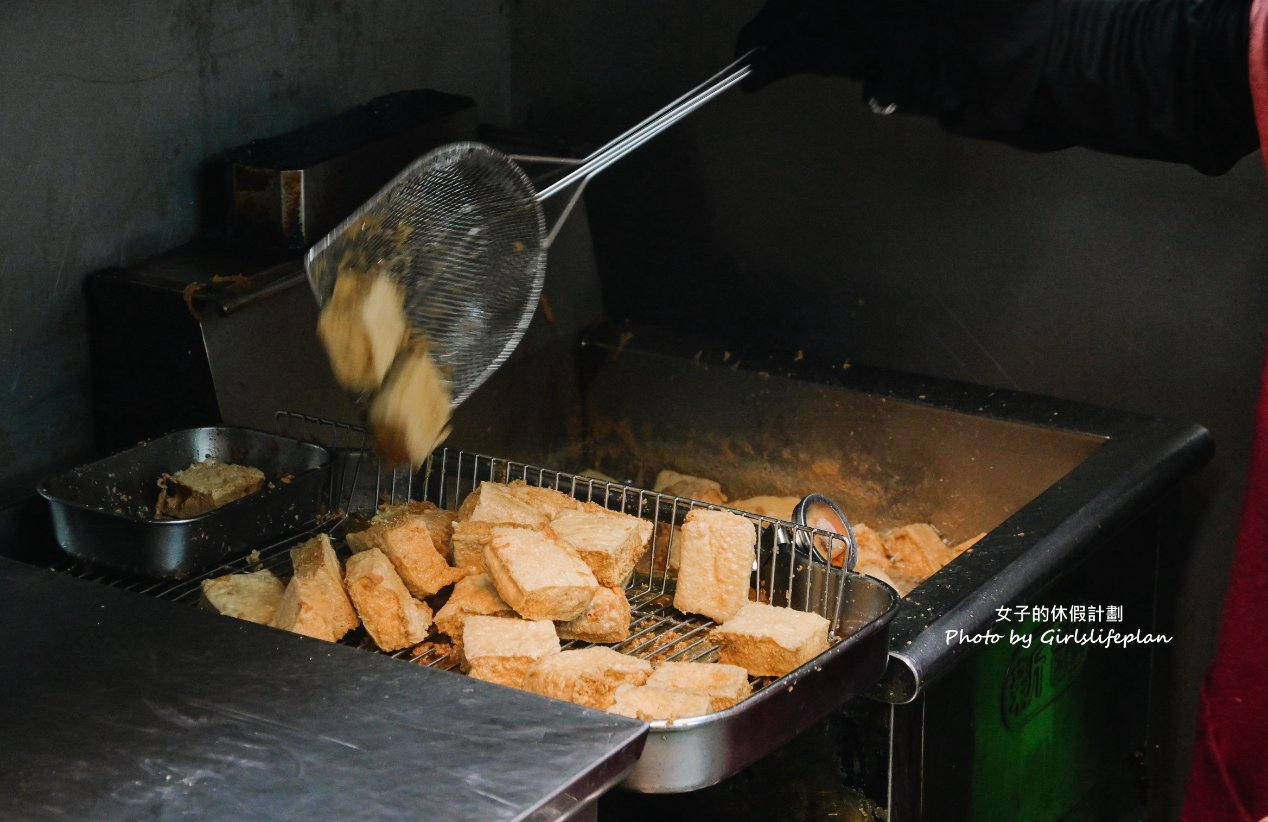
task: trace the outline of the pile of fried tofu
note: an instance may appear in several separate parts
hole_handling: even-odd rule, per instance
[[[932,524],[913,523],[878,531],[861,522],[853,526],[858,545],[858,556],[854,571],[882,580],[904,596],[948,563],[973,546],[984,534],[950,545]],[[800,498],[793,496],[764,495],[731,500],[718,481],[666,469],[659,472],[652,488],[658,492],[729,507],[761,516],[790,521]],[[680,552],[676,544],[666,560],[670,571],[679,570]],[[843,553],[839,551],[832,559],[838,567],[843,563]]]
[[[681,525],[678,578],[673,603],[678,610],[714,620],[711,637],[719,649],[718,662],[678,661],[654,663],[612,649],[631,634],[631,609],[625,591],[636,563],[648,551],[654,525],[646,520],[518,481],[507,484],[483,482],[452,512],[421,501],[383,507],[365,529],[345,535],[351,556],[342,563],[329,536],[322,533],[291,551],[294,574],[285,584],[268,570],[204,581],[204,597],[219,612],[328,641],[338,641],[361,625],[380,650],[395,651],[446,635],[465,672],[475,678],[645,720],[669,720],[727,709],[752,693],[751,678],[782,676],[828,648],[828,621],[816,614],[751,602],[757,533],[753,522],[738,514],[701,508],[690,511]],[[588,642],[586,647],[563,649],[563,641]]]

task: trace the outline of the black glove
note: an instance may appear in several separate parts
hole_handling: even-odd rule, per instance
[[[747,88],[756,88],[791,73],[839,74],[863,81],[863,97],[877,110],[932,115],[953,133],[993,139],[1040,151],[1080,145],[1120,154],[1189,163],[1205,173],[1221,173],[1258,146],[1248,82],[1249,0],[781,0],[772,0],[740,34],[738,51],[758,46]]]
[[[754,91],[786,76],[805,73],[840,75],[862,80],[863,57],[866,29],[863,20],[865,9],[873,0],[771,0],[738,33],[737,56],[756,49],[750,61],[752,72],[741,85],[745,90]]]

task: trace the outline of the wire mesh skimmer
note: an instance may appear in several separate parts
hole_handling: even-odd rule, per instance
[[[572,209],[587,180],[713,98],[740,82],[749,72],[747,54],[591,154],[554,183],[538,191],[515,159],[477,142],[446,144],[417,160],[309,251],[306,264],[309,282],[320,305],[330,298],[341,270],[377,271],[395,278],[406,294],[406,312],[414,331],[430,340],[430,352],[449,381],[452,408],[461,404],[505,361],[523,336],[537,306],[544,281],[547,249]],[[549,232],[542,208],[544,200],[572,187],[573,196]]]

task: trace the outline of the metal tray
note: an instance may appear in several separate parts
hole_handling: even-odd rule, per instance
[[[174,432],[41,482],[37,490],[49,502],[57,543],[66,553],[88,562],[147,577],[180,579],[305,529],[321,511],[331,469],[331,453],[321,446],[250,429],[227,427],[203,427]],[[268,482],[263,490],[200,516],[182,519],[154,519],[158,477],[207,458],[254,466],[265,472]]]
[[[620,786],[642,793],[682,793],[715,784],[765,756],[853,698],[871,689],[884,673],[889,653],[889,626],[898,611],[899,597],[886,583],[807,559],[796,537],[826,539],[830,548],[846,545],[842,536],[734,509],[725,509],[750,521],[759,532],[753,581],[760,600],[821,614],[829,619],[831,635],[840,638],[826,651],[781,679],[756,679],[754,694],[727,710],[678,720],[651,722],[645,752]],[[657,558],[671,554],[675,531],[691,509],[721,507],[625,485],[489,456],[440,448],[416,475],[382,470],[371,465],[367,471],[343,472],[354,479],[339,496],[346,511],[361,510],[370,500],[420,498],[455,509],[481,481],[506,482],[517,479],[650,520],[656,525],[648,554],[625,588],[633,612],[631,637],[609,647],[645,659],[717,660],[717,648],[707,637],[713,621],[673,610],[671,603],[676,580]],[[432,667],[452,667],[448,656],[414,661]],[[566,649],[585,645],[574,641]]]
[[[889,650],[889,627],[899,605],[896,593],[881,582],[801,558],[791,563],[797,536],[841,537],[779,520],[729,509],[750,521],[759,532],[753,581],[761,600],[820,613],[829,619],[834,644],[816,658],[784,677],[755,679],[753,695],[727,710],[678,720],[651,722],[644,753],[620,784],[626,789],[644,793],[682,793],[713,785],[754,763],[874,684],[884,671]],[[481,481],[507,482],[516,479],[566,492],[580,499],[649,519],[656,524],[644,569],[635,571],[625,590],[633,612],[631,637],[611,648],[648,660],[716,661],[718,649],[707,636],[714,623],[704,617],[682,614],[671,607],[676,578],[665,570],[663,559],[671,553],[676,531],[690,510],[718,506],[494,457],[441,449],[417,472],[382,470],[365,450],[346,453],[335,437],[318,437],[339,453],[339,469],[332,487],[332,500],[341,511],[368,513],[380,502],[423,498],[447,508],[456,508]],[[300,535],[269,544],[257,537],[252,544],[263,549],[259,557],[234,559],[206,571],[205,576],[265,567],[283,576],[290,572],[288,548]],[[176,601],[198,603],[198,577],[148,588],[148,594]],[[454,657],[431,650],[407,649],[389,655],[424,667],[453,670]],[[306,532],[330,531],[340,539],[346,521],[332,519],[310,525]],[[345,644],[363,644],[357,633],[345,639]],[[564,647],[582,647],[575,640]]]
[[[714,785],[769,754],[849,700],[869,690],[884,672],[889,650],[889,626],[897,611],[898,598],[891,588],[873,579],[852,574],[847,578],[840,615],[840,630],[844,638],[807,664],[770,683],[749,698],[724,711],[677,720],[652,722],[644,753],[621,787],[643,793],[681,793]]]

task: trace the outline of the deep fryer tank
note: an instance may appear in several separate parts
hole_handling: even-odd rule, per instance
[[[502,454],[578,470],[589,467],[646,485],[663,466],[719,479],[731,495],[827,493],[839,499],[853,519],[878,527],[930,521],[952,542],[986,532],[980,543],[906,596],[894,625],[889,666],[870,695],[785,750],[716,788],[674,798],[613,795],[604,799],[604,818],[647,818],[647,813],[731,809],[738,818],[782,818],[794,804],[835,792],[834,807],[884,807],[892,820],[1113,818],[1142,816],[1151,805],[1151,778],[1166,752],[1158,730],[1166,701],[1165,661],[1175,616],[1170,610],[1168,518],[1180,481],[1210,458],[1212,442],[1205,428],[1067,402],[805,357],[796,352],[778,358],[647,328],[612,325],[588,334],[574,390],[581,408],[558,408],[547,395],[522,407],[513,439],[484,421],[478,394],[464,421],[464,445],[489,431]],[[567,384],[545,358],[518,371]],[[1087,634],[1100,630],[1139,638],[1121,645],[1112,637]]]

